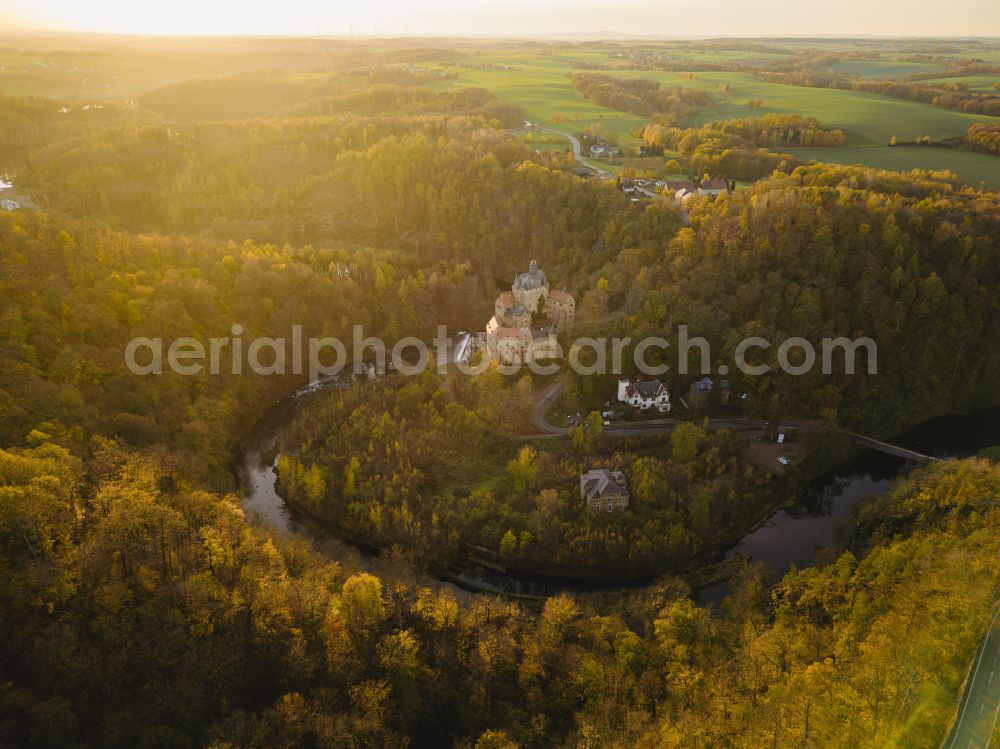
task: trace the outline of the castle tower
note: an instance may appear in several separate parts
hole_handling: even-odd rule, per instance
[[[543,303],[549,292],[549,284],[545,273],[538,268],[537,261],[531,260],[528,272],[520,274],[514,281],[512,285],[512,291],[518,303],[522,305],[530,312],[541,311]]]

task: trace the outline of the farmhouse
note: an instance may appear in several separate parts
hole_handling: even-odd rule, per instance
[[[685,190],[689,193],[697,191],[697,186],[691,180],[668,180],[665,184],[665,189],[675,193]]]
[[[728,185],[726,181],[721,179],[703,179],[698,189],[698,194],[705,195],[717,196],[723,192],[728,192]]]
[[[581,475],[580,480],[580,487],[581,497],[585,502],[588,509],[599,511],[624,511],[628,506],[630,495],[623,472],[604,469],[593,469]]]
[[[668,388],[659,380],[641,381],[632,381],[628,379],[620,379],[618,387],[618,400],[642,411],[648,410],[654,407],[661,413],[666,413],[672,410]]]
[[[709,376],[691,384],[689,394],[692,405],[703,404],[708,401],[710,395],[715,388],[715,383]]]
[[[685,203],[696,196],[696,192],[689,191],[683,188],[674,193],[675,202],[681,204]]]
[[[601,142],[590,147],[590,155],[593,157],[615,157],[621,155],[621,149],[606,142]]]

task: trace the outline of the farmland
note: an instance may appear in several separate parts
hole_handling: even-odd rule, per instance
[[[835,64],[827,68],[833,72],[854,75],[869,79],[876,79],[895,78],[920,73],[944,70],[942,66],[937,64],[900,61],[862,60],[847,60]]]
[[[939,171],[950,170],[960,175],[969,183],[977,187],[981,181],[989,189],[1000,189],[1000,165],[995,157],[967,151],[936,148],[868,147],[836,148],[791,148],[786,151],[800,158],[850,165],[858,164],[895,171],[908,171],[915,169]]]
[[[170,55],[161,40],[131,39],[126,54],[94,49],[86,39],[0,39],[0,92],[12,95],[39,95],[71,101],[111,101],[132,98],[160,86],[178,81],[267,70],[269,76],[318,91],[365,84],[372,72],[389,67],[401,72],[415,68],[430,74],[421,83],[439,92],[476,86],[487,90],[502,101],[522,108],[528,120],[573,134],[600,124],[601,132],[636,150],[641,141],[633,134],[647,123],[647,117],[606,107],[585,98],[572,86],[571,75],[594,71],[611,77],[653,80],[665,87],[683,87],[711,92],[713,103],[699,106],[676,124],[690,128],[715,121],[769,114],[798,114],[818,119],[823,128],[843,130],[845,138],[841,148],[784,149],[796,156],[839,163],[860,163],[879,168],[953,170],[971,184],[1000,185],[995,157],[952,149],[889,149],[890,138],[907,143],[925,135],[933,141],[958,140],[972,123],[998,121],[994,118],[861,91],[786,85],[765,80],[762,73],[799,67],[854,80],[877,81],[904,79],[917,73],[942,73],[923,84],[938,87],[963,84],[973,96],[994,96],[1000,76],[981,66],[1000,65],[1000,51],[987,43],[964,42],[933,48],[951,56],[917,55],[915,43],[875,43],[842,39],[679,42],[595,42],[581,43],[449,40],[389,40],[354,44],[341,40],[231,40],[205,51],[189,40],[179,42],[190,54]],[[948,77],[948,59],[978,65],[982,71]],[[536,146],[543,149],[562,148],[555,143]]]
[[[799,114],[817,118],[824,127],[844,130],[845,147],[790,150],[800,157],[850,164],[857,163],[888,169],[951,169],[972,184],[1000,185],[994,157],[951,149],[891,149],[886,146],[894,135],[902,143],[926,135],[934,141],[959,138],[972,123],[997,120],[910,101],[857,91],[792,86],[764,81],[750,72],[697,71],[698,54],[680,52],[673,59],[693,62],[691,72],[630,69],[627,61],[612,55],[613,49],[537,48],[510,47],[480,51],[447,68],[457,75],[457,85],[484,87],[500,98],[523,108],[530,120],[573,133],[598,124],[605,133],[615,133],[623,144],[638,143],[632,134],[647,118],[603,107],[585,99],[574,89],[569,76],[593,68],[612,77],[654,80],[665,86],[701,89],[717,93],[716,102],[693,115],[685,124],[698,125],[713,121],[764,114]],[[872,60],[847,60],[832,66],[834,71],[879,79],[941,69],[935,64]],[[975,89],[988,93],[996,79],[990,75],[941,79],[937,82],[965,82]],[[763,59],[764,54],[726,51],[713,58],[740,61]],[[752,111],[748,105],[756,99],[762,105]],[[718,94],[723,86],[729,87],[726,96]],[[442,89],[455,84],[438,84]]]
[[[995,86],[1000,84],[1000,74],[990,75],[973,75],[944,78],[930,79],[926,83],[943,84],[965,84],[969,89],[987,93],[995,90]]]

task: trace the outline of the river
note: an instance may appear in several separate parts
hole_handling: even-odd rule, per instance
[[[836,467],[814,481],[792,507],[778,511],[762,526],[745,537],[725,554],[728,558],[736,554],[764,563],[776,579],[793,567],[801,568],[813,564],[821,549],[838,545],[838,533],[863,501],[886,493],[895,478],[911,466],[906,460],[871,450],[865,450],[850,461]],[[945,416],[928,421],[888,441],[894,444],[936,457],[966,457],[986,447],[1000,444],[1000,407],[966,415]],[[696,597],[701,605],[718,605],[731,589],[728,581],[702,589]]]
[[[737,554],[765,564],[776,578],[795,566],[800,568],[814,563],[821,548],[838,545],[838,532],[861,502],[886,493],[895,477],[908,469],[907,461],[868,449],[813,481],[796,503],[773,514],[767,522],[726,552],[727,558]],[[319,523],[289,508],[276,490],[275,446],[283,429],[314,394],[350,384],[351,377],[339,374],[308,384],[274,404],[255,425],[241,447],[237,469],[244,490],[243,507],[276,529],[302,534],[338,558],[350,557],[355,565],[377,572],[385,566],[374,550],[340,541]],[[963,416],[949,416],[931,420],[889,441],[934,456],[967,456],[987,446],[1000,444],[1000,407]],[[462,569],[460,576],[469,587],[532,597],[554,593],[561,587],[512,577],[471,565]],[[696,597],[700,604],[717,606],[730,590],[728,581],[702,589]],[[457,338],[451,348],[452,356],[462,356],[469,336]],[[599,584],[567,586],[576,592],[603,590]]]
[[[317,394],[376,377],[373,364],[366,364],[362,375],[349,374],[350,365],[339,374],[326,376],[297,388],[294,392],[273,404],[251,429],[240,445],[234,469],[242,487],[242,506],[249,516],[255,516],[267,525],[280,531],[301,535],[335,559],[347,562],[352,568],[365,569],[376,574],[384,574],[388,561],[380,557],[376,549],[360,544],[348,543],[338,538],[319,522],[287,505],[277,490],[276,457],[275,449],[282,432],[298,412]],[[463,358],[472,338],[469,334],[459,333],[452,337],[445,354],[449,358],[437,364],[446,364]],[[462,597],[467,593],[443,581],[428,579],[423,582],[433,588],[448,587]]]

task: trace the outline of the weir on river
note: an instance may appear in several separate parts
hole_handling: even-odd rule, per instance
[[[847,432],[854,442],[862,446],[871,449],[918,463],[925,463],[938,460],[938,458],[922,454],[922,453],[851,432]]]

